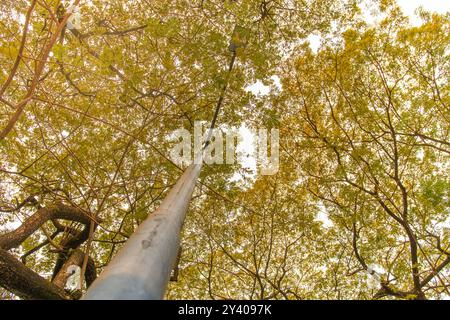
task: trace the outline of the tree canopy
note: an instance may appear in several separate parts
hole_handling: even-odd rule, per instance
[[[182,233],[182,249],[166,297],[172,299],[442,299],[450,296],[449,140],[450,90],[450,15],[419,11],[422,23],[414,27],[393,0],[369,1],[378,14],[374,23],[367,22],[361,1],[311,0],[105,1],[75,1],[80,7],[80,24],[74,24],[70,3],[57,0],[7,0],[0,3],[0,285],[0,298],[78,299],[81,291],[66,289],[69,265],[79,265],[86,289],[142,221],[153,212],[185,168],[170,159],[171,133],[180,128],[193,129],[195,121],[209,121],[225,78],[230,57],[229,42],[236,24],[251,32],[246,48],[237,50],[237,60],[218,121],[223,127],[276,128],[280,129],[280,165],[277,175],[249,174],[241,164],[204,166]],[[247,89],[257,81],[270,88],[269,94],[258,94]],[[322,37],[318,50],[313,50],[308,40],[312,34]]]

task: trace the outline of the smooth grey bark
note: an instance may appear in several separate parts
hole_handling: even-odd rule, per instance
[[[150,300],[163,298],[178,252],[180,243],[180,233],[196,182],[201,170],[202,164],[191,164],[182,175],[163,201],[158,209],[153,213],[142,223],[128,240],[124,246],[103,271],[100,276],[90,287],[82,299],[87,300],[106,300],[115,299],[126,300],[130,299],[137,300]]]

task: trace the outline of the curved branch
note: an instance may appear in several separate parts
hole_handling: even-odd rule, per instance
[[[6,234],[0,235],[0,249],[9,250],[18,246],[24,241],[42,225],[49,220],[60,219],[76,221],[86,225],[90,223],[91,219],[88,214],[81,210],[80,209],[62,204],[58,204],[48,208],[41,208],[29,218],[19,227],[15,230]]]

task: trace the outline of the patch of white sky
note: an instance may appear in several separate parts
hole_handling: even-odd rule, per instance
[[[272,89],[282,90],[282,87],[280,78],[276,75],[274,75],[269,78],[272,82],[274,87],[273,87],[269,85],[265,85],[261,80],[257,80],[254,84],[251,85],[246,87],[246,91],[249,91],[258,96],[265,96],[269,94]]]
[[[238,132],[240,136],[239,140],[236,147],[237,160],[240,165],[244,170],[240,170],[234,173],[234,175],[230,178],[230,182],[235,182],[242,181],[247,178],[248,179],[254,179],[256,176],[256,170],[257,166],[256,153],[255,136],[250,128],[243,124],[238,128]]]
[[[406,15],[410,17],[410,22],[415,25],[420,24],[420,18],[414,13],[419,7],[423,7],[425,10],[435,12],[441,13],[445,13],[450,11],[450,1],[446,0],[397,0],[397,2],[402,9]]]
[[[257,169],[257,159],[256,155],[257,149],[255,143],[255,135],[249,127],[244,124],[239,127],[238,131],[241,138],[236,147],[236,152],[239,156],[238,161],[241,166],[246,171],[237,172],[232,176],[231,181],[243,181],[245,178],[252,179],[256,177]],[[250,92],[259,97],[263,97],[268,95],[273,90],[282,91],[282,86],[280,78],[275,75],[270,77],[271,85],[266,85],[260,80],[255,81],[257,82],[245,88],[246,92]]]
[[[316,216],[316,221],[318,221],[322,223],[322,227],[327,228],[329,228],[333,226],[334,225],[332,221],[329,217],[326,207],[321,203],[320,203],[318,207],[319,210]]]

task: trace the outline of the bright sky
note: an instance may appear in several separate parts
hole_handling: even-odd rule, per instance
[[[397,2],[403,10],[405,14],[410,17],[410,22],[414,25],[420,25],[421,21],[415,14],[415,10],[422,6],[422,7],[428,11],[432,11],[440,13],[445,13],[450,11],[450,0],[397,0]]]
[[[426,10],[439,12],[444,13],[450,11],[450,0],[397,0],[397,2],[402,8],[405,13],[410,16],[413,16],[415,11],[418,7],[423,6]]]
[[[420,25],[421,21],[417,15],[415,15],[415,11],[420,7],[422,7],[428,11],[443,13],[450,12],[450,0],[397,0],[397,2],[402,9],[404,13],[408,16],[412,25]],[[321,43],[321,39],[320,35],[312,34],[307,38],[310,44],[311,49],[315,52],[320,48]],[[377,19],[373,17],[370,11],[371,1],[367,1],[367,5],[362,4],[363,11],[365,9],[364,15],[368,23],[374,23]]]

